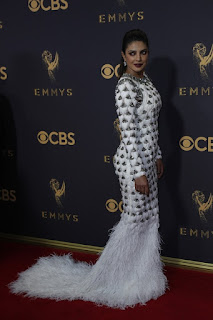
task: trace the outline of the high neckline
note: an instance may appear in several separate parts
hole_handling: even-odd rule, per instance
[[[123,73],[123,77],[124,76],[139,82],[141,83],[147,80],[147,76],[145,72],[144,73],[142,78],[139,78],[135,76],[128,73]]]

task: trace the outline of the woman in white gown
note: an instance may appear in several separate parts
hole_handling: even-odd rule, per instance
[[[144,71],[148,58],[149,51],[147,35],[142,31],[137,29],[126,33],[123,40],[120,76],[115,92],[116,108],[119,120],[122,140],[114,157],[115,171],[119,178],[123,203],[123,210],[120,221],[112,228],[109,239],[97,262],[93,265],[88,263],[75,261],[70,254],[62,256],[50,256],[40,258],[37,263],[19,275],[18,279],[9,285],[10,289],[13,293],[22,293],[30,297],[48,298],[58,300],[78,300],[92,301],[98,304],[121,309],[138,304],[144,304],[151,299],[155,299],[164,294],[167,288],[169,288],[167,279],[163,272],[163,264],[160,258],[161,244],[161,238],[158,231],[159,225],[159,218],[157,180],[163,173],[163,164],[161,158],[161,152],[158,145],[158,117],[161,106],[161,99],[158,92]]]

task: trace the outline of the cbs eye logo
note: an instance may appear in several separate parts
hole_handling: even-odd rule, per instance
[[[116,65],[115,69],[111,64],[106,64],[102,66],[101,71],[101,75],[106,79],[110,79],[115,75],[116,77],[120,76],[118,74],[118,69],[119,71],[120,64]]]
[[[75,144],[76,142],[74,138],[73,138],[75,134],[71,132],[67,133],[63,132],[56,132],[54,131],[49,134],[48,133],[44,131],[40,131],[37,136],[37,140],[38,140],[40,144],[46,144],[49,142],[54,145],[69,145],[71,146]]]
[[[184,136],[180,139],[179,144],[180,148],[184,151],[189,151],[193,149],[195,147],[196,150],[202,152],[206,151],[211,152],[213,152],[213,137],[199,137],[194,140],[189,136]]]
[[[181,138],[179,142],[180,148],[185,151],[189,151],[193,149],[194,145],[194,143],[193,139],[189,136],[185,136]]]
[[[31,11],[34,12],[38,11],[40,7],[40,2],[37,0],[28,0],[28,6]]]
[[[119,202],[119,204],[116,200],[112,199],[109,199],[107,200],[105,205],[107,210],[110,212],[117,212],[118,209],[121,213],[123,210],[122,205],[122,201]]]
[[[44,4],[44,0],[28,0],[28,5],[29,9],[33,12],[37,12],[40,8],[45,11],[54,10],[60,10],[58,9],[66,10],[68,7],[68,2],[65,0],[47,0],[49,1],[49,5],[45,7]]]

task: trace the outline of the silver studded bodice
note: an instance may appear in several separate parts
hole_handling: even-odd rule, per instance
[[[161,158],[161,151],[158,145],[158,118],[160,109],[162,104],[160,95],[155,87],[146,74],[144,74],[143,78],[138,78],[126,73],[125,72],[118,82],[115,90],[116,110],[118,116],[122,139],[115,155],[115,162],[117,161],[119,165],[115,167],[117,172],[122,161],[128,162],[131,167],[131,175],[133,175],[134,179],[142,175],[148,175],[149,172],[155,164],[156,159]]]

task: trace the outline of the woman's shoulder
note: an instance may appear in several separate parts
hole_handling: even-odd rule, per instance
[[[120,87],[126,87],[127,89],[131,89],[137,86],[137,83],[133,80],[129,74],[123,74],[119,79],[116,86],[117,88]]]

